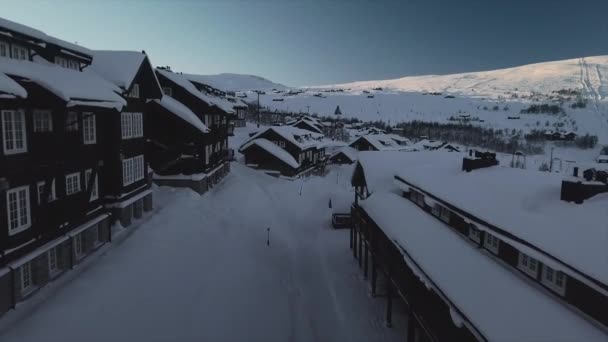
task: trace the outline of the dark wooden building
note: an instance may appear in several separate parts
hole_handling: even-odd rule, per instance
[[[316,169],[324,168],[325,162],[325,149],[323,141],[323,135],[304,130],[291,126],[282,126],[278,127],[271,127],[261,131],[252,136],[251,139],[242,145],[239,150],[245,157],[246,164],[256,168],[264,170],[271,173],[276,173],[286,177],[295,177],[312,173]]]

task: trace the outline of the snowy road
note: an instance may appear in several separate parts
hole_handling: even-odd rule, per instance
[[[367,286],[348,249],[348,232],[329,229],[328,197],[349,196],[347,185],[337,185],[335,176],[292,182],[271,178],[239,165],[233,165],[233,170],[221,185],[201,197],[185,190],[159,189],[155,195],[163,209],[120,245],[115,245],[79,276],[55,292],[29,316],[9,329],[0,338],[3,342],[52,341],[340,341],[391,341],[399,339],[399,330],[385,328],[383,321],[384,299],[369,297]],[[271,246],[266,245],[267,226],[271,228]]]

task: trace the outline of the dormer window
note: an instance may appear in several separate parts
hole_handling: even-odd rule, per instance
[[[474,224],[470,224],[469,227],[468,237],[472,240],[478,243],[482,242],[481,241],[481,232]]]
[[[498,254],[499,249],[500,241],[497,237],[487,232],[486,231],[484,242],[484,247],[495,254]]]
[[[139,84],[135,83],[132,87],[130,93],[129,91],[128,97],[133,98],[138,98],[140,97],[140,93]]]
[[[560,271],[557,271],[547,265],[543,265],[543,269],[542,273],[541,282],[549,288],[563,296],[565,294],[566,278],[565,274]]]
[[[27,48],[17,45],[13,44],[12,47],[12,52],[11,57],[12,59],[23,60],[28,60],[29,58],[29,52]]]
[[[78,122],[78,114],[75,112],[68,112],[66,118],[65,126],[65,130],[69,132],[74,131],[78,131],[79,127]]]
[[[8,43],[1,41],[0,42],[0,57],[10,57],[9,54],[9,47]]]
[[[55,56],[55,64],[56,64],[64,68],[66,68],[80,71],[80,66],[78,62],[74,60],[59,56]]]
[[[172,88],[170,87],[162,87],[162,90],[163,94],[167,95],[168,96],[172,96]]]
[[[53,127],[52,126],[52,119],[51,112],[47,110],[34,110],[33,115],[34,120],[34,124],[33,131],[36,132],[52,132]]]
[[[521,252],[519,252],[518,267],[517,265],[518,268],[532,277],[536,279],[538,272],[539,265],[538,260],[535,259]]]

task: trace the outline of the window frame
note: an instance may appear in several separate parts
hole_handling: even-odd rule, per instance
[[[6,191],[6,203],[8,230],[8,235],[12,236],[26,230],[30,228],[32,224],[31,215],[30,190],[29,184],[24,186],[20,186]],[[16,220],[19,226],[12,228],[11,221],[11,204],[10,195],[15,194],[15,204]],[[22,223],[23,219],[21,216],[24,209],[25,209],[25,217],[28,221],[26,223]],[[25,200],[22,200],[20,195],[23,190],[25,195]],[[26,207],[22,208],[21,206],[24,201]]]
[[[127,96],[127,97],[132,98],[140,98],[140,88],[138,83],[134,83],[131,88]]]
[[[74,111],[70,111],[66,114],[65,127],[65,131],[68,132],[77,132],[79,129],[79,117],[78,112]]]
[[[40,181],[36,183],[37,188],[37,192],[38,204],[40,205],[42,204],[42,200],[41,185],[44,190],[44,188],[46,181]],[[55,184],[55,180],[53,177],[51,184],[51,190],[50,197],[51,198],[47,199],[47,203],[53,202],[57,199],[56,192]]]
[[[34,109],[33,112],[33,132],[39,133],[42,132],[53,132],[53,126],[52,113],[50,110]]]
[[[82,120],[83,143],[86,145],[95,144],[97,143],[96,138],[97,134],[96,125],[96,117],[95,113],[89,112],[84,112]]]
[[[5,155],[13,155],[28,152],[27,141],[27,132],[26,125],[27,127],[25,112],[19,108],[15,110],[4,110],[0,111],[0,118],[2,125],[2,139],[3,151]],[[21,140],[22,145],[20,148],[16,148],[18,140],[17,136],[19,132],[21,134],[22,142]],[[17,128],[17,115],[19,117],[21,124],[19,131]],[[9,138],[11,138],[12,148],[8,148]]]
[[[162,90],[163,94],[171,97],[173,96],[172,93],[172,87],[162,87]]]
[[[518,261],[517,268],[535,279],[537,278],[539,271],[540,266],[540,262],[536,259],[520,251],[519,250],[518,257]],[[531,267],[532,263],[536,266]]]
[[[10,45],[9,43],[4,41],[0,41],[0,58],[10,58]],[[4,54],[2,54],[2,49],[4,46]]]
[[[11,59],[28,61],[29,59],[29,52],[30,52],[28,48],[18,44],[11,44],[10,55],[11,53]],[[17,56],[13,55],[17,54]],[[14,51],[16,50],[17,52]]]
[[[69,196],[77,193],[81,191],[82,191],[81,182],[80,184],[81,178],[80,172],[75,172],[73,173],[67,174],[65,177],[65,186],[66,196]],[[73,189],[73,191],[70,191],[70,179],[74,178],[75,176],[77,180],[75,183],[77,185],[77,189]]]
[[[565,295],[567,279],[567,275],[560,271],[554,269],[544,264],[543,263],[541,274],[541,283],[555,292],[563,296]],[[558,278],[561,277],[562,281],[561,285],[558,284]],[[548,276],[549,272],[550,272],[552,280]]]
[[[31,261],[25,263],[19,267],[20,271],[20,292],[23,294],[29,293],[34,287],[34,281],[33,277]],[[26,279],[25,274],[27,273],[28,274],[27,281],[28,284],[26,286]],[[27,270],[27,272],[24,271]]]
[[[99,193],[98,178],[99,180],[98,173],[95,177],[93,184],[93,187],[90,195],[89,202],[95,201],[95,200],[99,199]],[[85,188],[88,192],[88,186],[90,178],[93,173],[93,169],[86,169],[85,172]]]
[[[494,235],[486,231],[483,243],[484,247],[488,250],[495,254],[499,254],[500,243],[500,239]]]
[[[469,238],[470,239],[478,244],[481,243],[481,230],[477,228],[477,226],[473,224],[469,224],[468,234],[467,234]]]

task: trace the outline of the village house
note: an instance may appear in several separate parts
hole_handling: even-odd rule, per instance
[[[534,336],[540,340],[601,340],[608,325],[608,319],[603,308],[608,304],[608,270],[602,262],[608,256],[599,236],[607,234],[606,227],[581,231],[575,228],[582,222],[603,222],[607,218],[602,200],[589,200],[577,208],[558,198],[561,176],[492,165],[469,173],[461,171],[457,154],[433,152],[396,153],[392,152],[372,153],[362,152],[353,175],[353,184],[359,194],[352,208],[351,248],[366,276],[371,272],[370,283],[374,294],[382,277],[387,301],[386,314],[387,323],[391,323],[393,300],[402,300],[408,307],[408,340],[521,340]],[[398,163],[390,153],[408,158]],[[580,246],[585,246],[586,253],[581,253]],[[526,305],[512,305],[515,300]],[[450,272],[445,272],[448,259]],[[496,321],[509,324],[494,325]]]
[[[378,134],[371,134],[363,135],[354,140],[349,146],[360,151],[405,151],[412,150],[409,140],[406,138],[392,134],[376,133]]]
[[[291,126],[281,126],[279,127],[271,127],[256,133],[246,142],[240,147],[239,151],[245,155],[245,160],[247,165],[266,171],[270,174],[293,178],[303,175],[307,175],[311,173],[316,169],[323,168],[325,163],[325,144],[323,135]]]
[[[0,138],[3,146],[0,155],[0,209],[0,247],[0,313],[5,312],[49,282],[75,266],[87,256],[113,237],[110,228],[112,216],[105,207],[107,196],[114,193],[105,174],[123,171],[122,166],[108,163],[109,149],[117,144],[116,133],[120,133],[120,113],[127,104],[121,89],[87,69],[93,58],[92,51],[47,35],[43,32],[0,18],[0,91],[1,123]],[[144,168],[136,168],[137,176],[145,177]]]
[[[159,159],[155,169],[154,182],[160,185],[185,186],[193,188],[200,193],[204,192],[216,184],[229,172],[230,166],[229,162],[233,157],[233,151],[228,149],[228,136],[232,134],[233,126],[229,124],[229,117],[234,111],[231,103],[217,96],[199,90],[194,84],[181,74],[173,72],[166,68],[157,68],[156,73],[163,92],[189,109],[188,114],[193,113],[202,123],[204,127],[198,123],[194,124],[200,128],[191,146],[191,153],[179,155],[179,166],[172,162],[177,151],[169,151],[167,157]],[[159,156],[168,150],[161,145],[149,147]],[[161,120],[153,130],[162,130]],[[202,133],[208,129],[208,133]]]
[[[357,161],[359,151],[349,146],[345,146],[340,148],[333,153],[329,157],[329,162],[335,164],[351,164]]]

